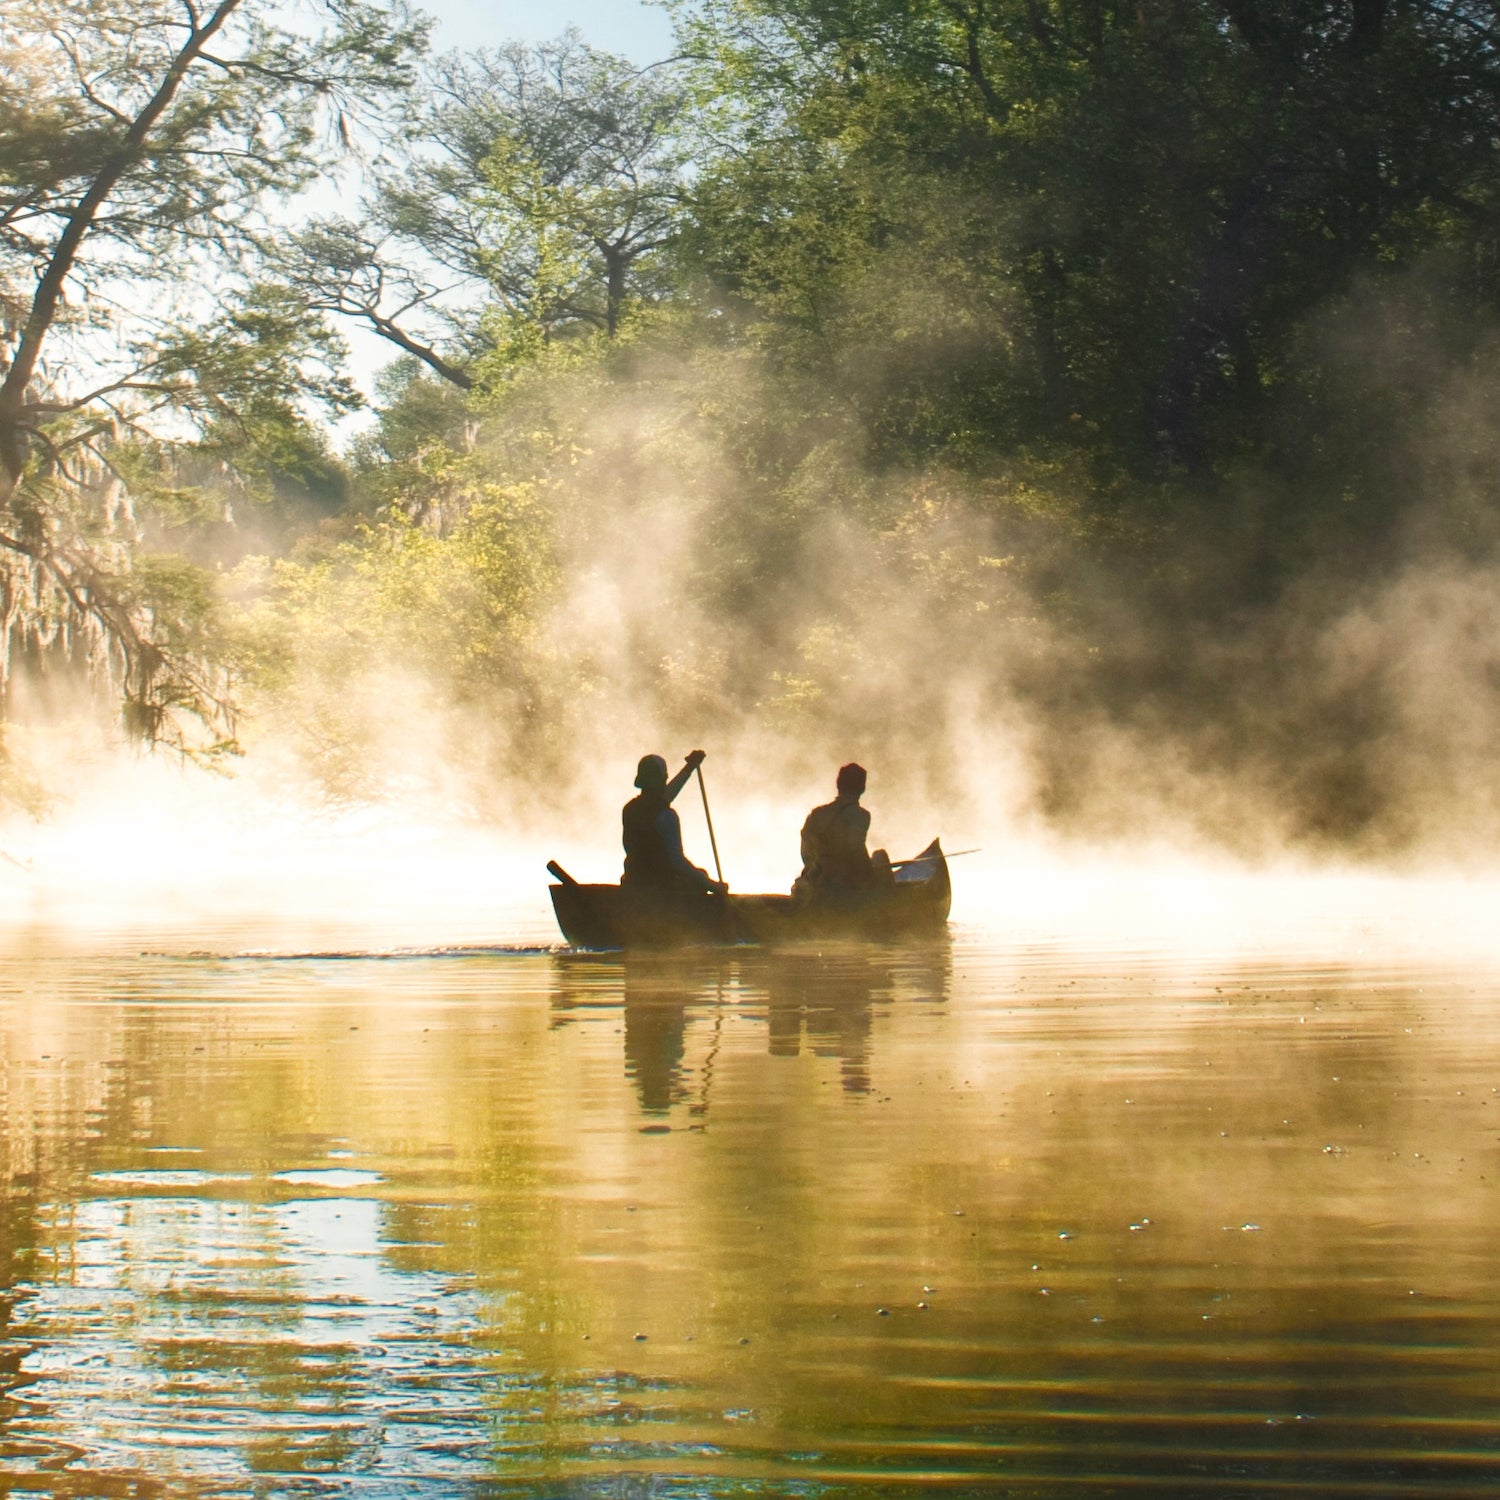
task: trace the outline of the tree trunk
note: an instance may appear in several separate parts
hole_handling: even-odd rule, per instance
[[[44,341],[56,315],[58,304],[83,242],[100,209],[127,170],[139,160],[150,133],[175,98],[192,64],[242,0],[222,0],[202,26],[194,26],[155,93],[127,130],[118,148],[107,159],[68,219],[38,283],[31,307],[9,368],[0,387],[0,506],[8,502],[19,484],[25,467],[27,445],[23,422],[26,392],[34,375]]]
[[[612,339],[617,333],[627,294],[627,274],[632,257],[618,251],[605,251],[607,277],[606,332]]]

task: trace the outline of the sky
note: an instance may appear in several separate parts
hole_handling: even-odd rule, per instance
[[[576,27],[591,44],[647,64],[670,54],[672,37],[670,23],[664,9],[636,0],[518,0],[417,0],[418,8],[437,21],[433,41],[435,51],[495,46],[510,40],[542,40],[554,37],[570,26]]]
[[[577,28],[592,45],[624,55],[643,65],[672,55],[672,28],[664,8],[640,0],[494,0],[415,0],[415,7],[436,21],[430,44],[434,53],[498,46],[510,40],[537,41],[554,38],[571,26]],[[368,398],[372,394],[372,376],[397,356],[395,348],[364,328],[346,323],[340,329],[354,353],[348,372]],[[367,408],[334,424],[335,440],[341,444],[373,422],[373,413]]]

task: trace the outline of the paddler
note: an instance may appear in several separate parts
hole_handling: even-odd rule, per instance
[[[883,848],[870,853],[866,846],[871,816],[859,803],[868,782],[865,768],[852,762],[841,767],[836,776],[836,800],[812,809],[801,830],[802,871],[793,886],[793,895],[802,901],[825,901],[838,904],[862,900],[893,885],[894,877],[887,853]]]
[[[683,853],[680,821],[670,804],[705,757],[703,750],[692,750],[681,769],[669,780],[665,758],[652,753],[640,758],[634,784],[640,791],[622,810],[623,843],[625,854],[623,883],[637,889],[647,889],[688,894],[706,893],[723,894],[728,888],[688,861]]]

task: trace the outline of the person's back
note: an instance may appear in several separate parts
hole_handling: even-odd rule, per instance
[[[841,796],[832,802],[813,808],[801,829],[801,851],[805,877],[817,885],[856,889],[873,883],[873,873],[866,843],[871,815],[853,798]]]
[[[665,759],[658,755],[647,755],[640,760],[635,783],[640,793],[622,808],[622,840],[625,856],[622,883],[638,889],[687,892],[717,892],[723,888],[700,868],[689,863],[682,850],[680,822],[670,803],[704,755],[702,751],[693,751],[678,774],[669,781]]]
[[[622,840],[625,856],[622,880],[629,883],[668,886],[674,884],[675,871],[668,851],[670,835],[662,825],[663,817],[678,824],[678,842],[680,846],[680,823],[658,789],[645,789],[622,808]]]
[[[847,899],[883,887],[890,879],[889,863],[881,850],[873,858],[866,846],[871,814],[859,802],[866,785],[866,774],[861,766],[850,764],[840,768],[837,779],[838,797],[832,802],[815,807],[808,816],[801,831],[802,872],[792,890],[802,899]]]

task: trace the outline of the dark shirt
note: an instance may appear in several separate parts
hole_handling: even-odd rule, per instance
[[[861,889],[874,885],[877,879],[866,844],[871,819],[868,811],[861,806],[856,798],[840,796],[834,802],[814,808],[804,823],[801,833],[801,850],[804,867],[800,881],[817,888]]]
[[[665,801],[660,791],[642,792],[623,807],[622,827],[625,856],[623,881],[630,884],[670,890],[707,891],[713,889],[714,883],[705,871],[691,864],[683,854],[680,824],[677,814]]]

